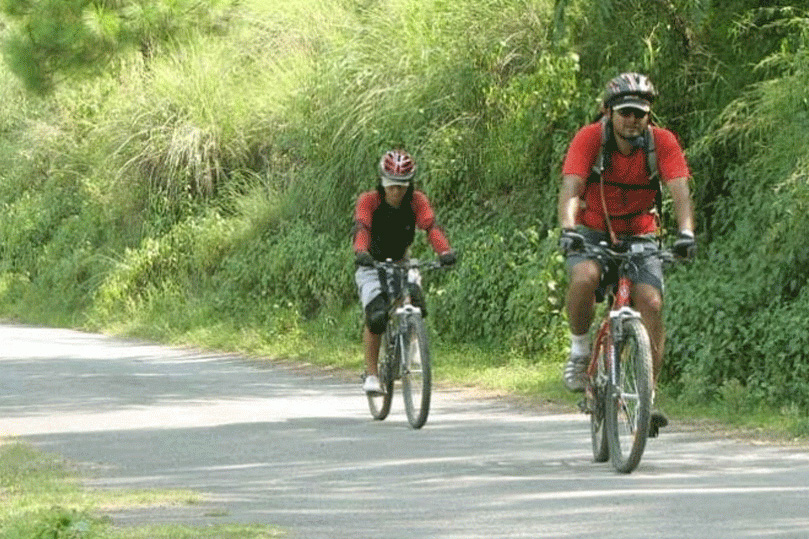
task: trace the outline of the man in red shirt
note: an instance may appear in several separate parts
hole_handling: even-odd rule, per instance
[[[439,256],[440,263],[445,266],[454,265],[456,258],[443,230],[437,224],[434,212],[425,194],[414,189],[413,180],[417,168],[411,156],[403,150],[392,150],[383,155],[379,165],[380,179],[375,190],[362,193],[357,200],[355,212],[355,228],[353,246],[357,267],[355,278],[359,294],[365,313],[365,323],[363,337],[366,368],[363,390],[370,394],[382,392],[377,367],[381,336],[387,324],[388,301],[379,271],[374,266],[374,262],[388,260],[399,261],[406,257],[408,249],[414,240],[416,227],[426,231],[428,241]]]
[[[571,335],[571,354],[564,373],[565,385],[572,391],[584,391],[584,372],[589,359],[591,345],[588,333],[595,314],[596,291],[599,286],[603,270],[600,264],[579,251],[585,243],[610,242],[646,242],[648,248],[657,248],[656,233],[655,199],[660,183],[666,185],[671,195],[679,233],[673,249],[681,256],[692,257],[695,251],[694,218],[688,183],[691,174],[682,151],[673,133],[657,126],[650,126],[650,110],[657,93],[647,77],[637,73],[623,73],[608,83],[603,104],[603,119],[580,129],[571,142],[562,170],[563,175],[558,204],[558,216],[561,229],[560,247],[567,256],[569,283],[567,306]],[[632,303],[640,313],[652,343],[655,382],[662,366],[665,333],[662,318],[663,273],[660,261],[655,257],[647,257],[648,263],[633,275]],[[651,136],[654,144],[659,180],[648,170],[646,145],[650,144]],[[602,146],[606,166],[600,174],[593,170]],[[665,426],[667,419],[658,412],[652,416],[658,426]]]

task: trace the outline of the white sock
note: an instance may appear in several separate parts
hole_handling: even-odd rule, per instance
[[[582,335],[577,335],[571,334],[571,355],[577,356],[590,355],[591,345],[589,335],[586,333]]]

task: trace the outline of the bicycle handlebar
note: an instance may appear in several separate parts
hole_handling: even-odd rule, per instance
[[[405,269],[418,269],[422,270],[443,269],[447,269],[452,266],[444,266],[438,261],[433,260],[427,261],[416,259],[407,259],[399,261],[393,261],[389,259],[383,262],[374,261],[374,268],[388,269],[390,270],[398,268]]]
[[[578,251],[600,257],[606,257],[621,262],[628,262],[649,257],[657,257],[667,266],[686,261],[688,260],[676,254],[670,248],[660,249],[644,249],[633,251],[631,246],[625,250],[618,250],[602,241],[600,244],[585,244],[584,248]]]

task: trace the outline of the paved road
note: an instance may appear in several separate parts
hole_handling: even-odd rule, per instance
[[[409,429],[398,396],[390,417],[382,423],[371,420],[357,381],[287,365],[260,366],[240,358],[175,349],[64,330],[0,324],[0,435],[14,435],[90,467],[97,487],[150,488],[193,488],[210,500],[201,506],[149,512],[150,521],[273,523],[289,529],[291,537],[307,539],[382,538],[390,539],[563,538],[684,538],[809,537],[809,455],[806,451],[719,439],[673,428],[649,445],[639,469],[629,476],[615,474],[608,465],[591,463],[587,416],[531,412],[494,400],[470,399],[463,392],[438,391],[428,424],[420,432]],[[114,518],[123,525],[142,515],[120,514]]]

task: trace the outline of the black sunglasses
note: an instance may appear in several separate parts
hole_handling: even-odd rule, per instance
[[[632,115],[637,119],[642,119],[649,113],[637,108],[627,107],[620,109],[617,111],[622,117],[627,118]]]

